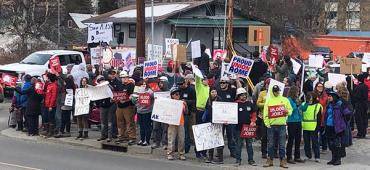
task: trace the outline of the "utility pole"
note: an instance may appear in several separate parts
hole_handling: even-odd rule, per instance
[[[58,28],[57,26],[58,30],[58,35],[57,46],[59,50],[60,47],[60,40],[61,36],[60,29],[61,22],[60,17],[60,0],[58,0],[57,3],[58,7],[57,5],[58,17]]]
[[[136,56],[137,64],[139,64],[139,58],[141,57],[145,58],[145,5],[144,0],[136,0],[137,19],[136,28],[136,41],[137,39],[136,46]]]
[[[153,60],[154,58],[153,59],[154,53],[154,0],[151,0],[151,40],[152,50],[149,54],[152,56],[148,56],[149,60]]]
[[[227,23],[228,27],[227,42],[227,57],[230,61],[233,56],[233,16],[234,4],[234,0],[228,0],[228,19]]]

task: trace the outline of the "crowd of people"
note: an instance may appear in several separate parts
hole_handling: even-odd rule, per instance
[[[253,53],[254,64],[249,77],[255,88],[253,90],[246,79],[221,73],[221,60],[210,61],[210,57],[204,52],[205,48],[202,44],[202,54],[200,58],[195,59],[194,63],[203,74],[203,78],[192,73],[191,66],[177,64],[171,60],[165,71],[160,71],[158,78],[143,79],[143,67],[137,66],[131,75],[125,70],[106,67],[102,70],[97,67],[94,73],[91,65],[67,65],[67,74],[47,73],[40,79],[27,75],[23,77],[24,82],[22,86],[15,88],[15,94],[13,100],[13,106],[19,111],[17,130],[26,130],[29,135],[41,135],[45,137],[71,137],[71,121],[76,120],[78,127],[78,135],[75,140],[83,140],[88,138],[90,124],[89,118],[98,111],[100,115],[101,135],[98,141],[114,142],[118,144],[123,143],[130,145],[150,146],[154,149],[159,148],[166,150],[168,160],[175,160],[177,151],[180,160],[186,160],[185,156],[195,144],[191,126],[212,121],[212,103],[216,101],[221,102],[234,102],[238,104],[238,124],[224,124],[223,127],[230,156],[236,159],[236,164],[241,165],[242,158],[241,154],[244,140],[246,144],[248,165],[256,165],[252,143],[257,140],[261,141],[261,157],[267,160],[263,167],[273,166],[273,159],[280,159],[280,167],[288,168],[288,163],[293,164],[309,161],[320,162],[320,154],[330,150],[332,155],[331,159],[327,164],[340,165],[342,158],[346,156],[345,148],[352,145],[352,133],[355,124],[358,132],[356,137],[365,139],[367,131],[367,118],[370,81],[369,74],[365,73],[356,76],[358,83],[346,82],[340,83],[334,86],[328,81],[326,75],[331,69],[315,72],[307,72],[306,81],[302,85],[299,77],[307,71],[301,69],[298,74],[293,74],[293,65],[289,56],[285,56],[275,63],[270,63],[262,61],[258,52]],[[74,116],[74,107],[65,104],[65,98],[67,94],[74,94],[77,88],[88,88],[108,81],[112,92],[124,92],[119,101],[108,98],[90,102],[90,111],[80,116]],[[179,125],[171,125],[151,120],[155,98],[154,92],[170,92],[171,99],[184,101],[183,118]],[[208,163],[223,164],[224,150],[223,146],[204,151],[195,151],[196,157]],[[240,135],[245,125],[257,127],[257,138],[245,138]],[[269,86],[272,79],[285,83],[284,90],[277,85]],[[36,85],[39,81],[44,82],[44,90],[37,90]],[[304,158],[302,158],[300,151],[302,136],[304,144]],[[39,130],[39,118],[40,114],[42,118],[41,129]],[[139,133],[137,140],[137,129]]]

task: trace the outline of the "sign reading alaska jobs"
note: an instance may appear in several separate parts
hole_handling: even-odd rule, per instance
[[[254,62],[253,60],[245,58],[238,56],[234,56],[231,61],[230,65],[227,71],[228,73],[233,74],[239,75],[240,77],[244,77],[244,78],[248,77],[253,66]]]

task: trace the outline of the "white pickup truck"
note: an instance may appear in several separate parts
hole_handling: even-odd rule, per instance
[[[46,51],[41,51],[35,52],[31,54],[18,63],[14,63],[0,66],[0,74],[5,73],[18,77],[19,81],[23,75],[28,74],[35,77],[41,77],[45,72],[48,68],[49,60],[51,57],[58,56],[62,67],[63,73],[67,73],[66,66],[69,64],[73,64],[77,65],[81,63],[86,63],[83,53],[77,51],[61,50],[50,50]]]

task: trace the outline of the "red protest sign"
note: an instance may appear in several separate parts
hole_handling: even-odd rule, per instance
[[[226,57],[227,51],[225,50],[220,49],[216,49],[214,50],[213,51],[213,59],[214,61],[218,59],[222,60],[223,61]]]
[[[275,46],[270,45],[269,49],[270,55],[270,62],[275,63],[278,61],[279,57],[279,55],[278,48],[274,47]]]
[[[256,126],[252,126],[245,124],[243,124],[240,135],[241,138],[255,138],[256,136],[256,128],[257,130]]]
[[[142,105],[149,106],[150,104],[150,94],[148,93],[140,93],[139,96],[139,104]]]
[[[283,105],[277,105],[273,106],[268,106],[268,117],[271,118],[275,118],[284,117],[286,116],[285,111],[285,106]]]
[[[114,91],[113,94],[113,100],[116,101],[125,101],[129,100],[129,96],[127,92],[121,91]]]
[[[60,73],[62,70],[59,58],[58,56],[53,56],[55,57],[50,58],[49,63],[50,68],[52,73]]]
[[[2,79],[5,85],[11,86],[12,87],[16,87],[17,79],[17,77],[9,75],[10,74],[3,73],[2,75]]]
[[[40,82],[36,82],[35,86],[35,90],[38,94],[42,94],[44,89],[44,83]]]

